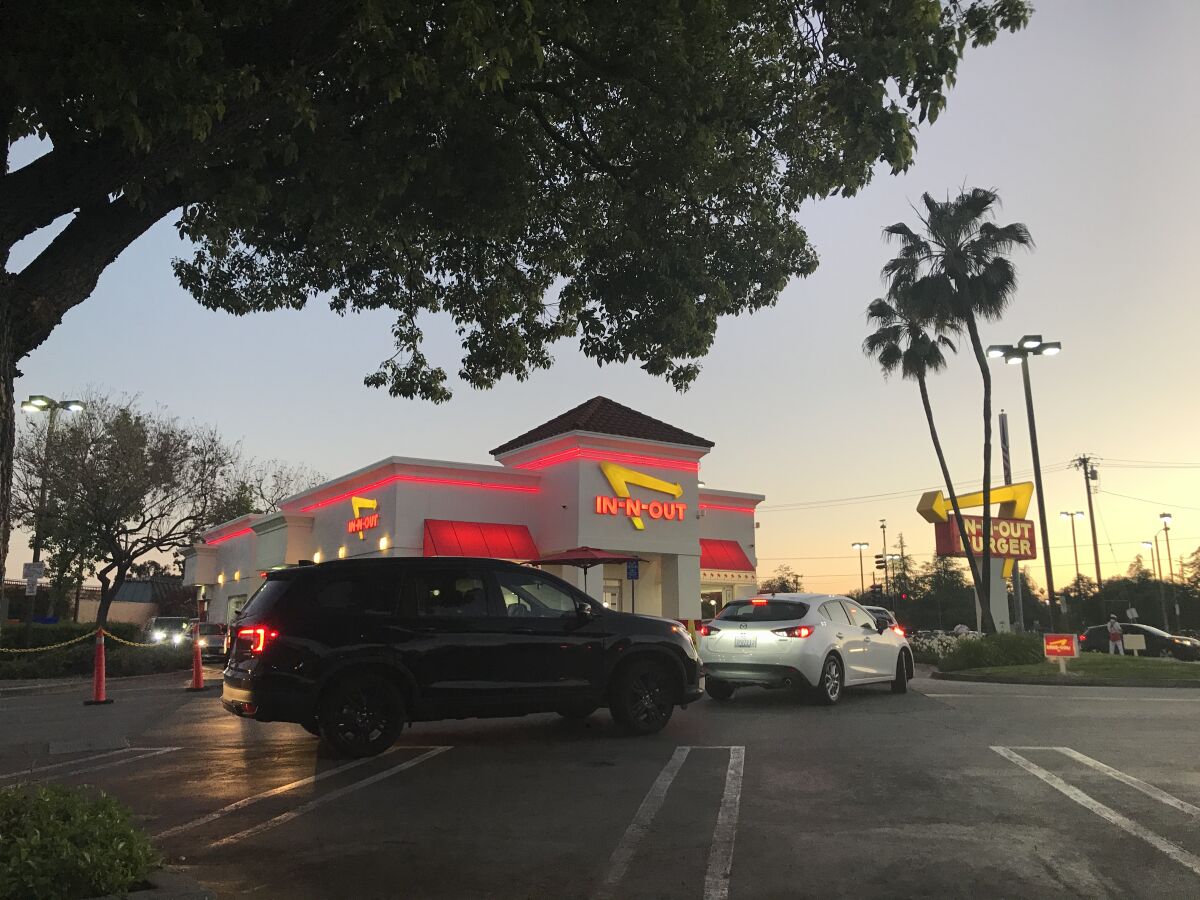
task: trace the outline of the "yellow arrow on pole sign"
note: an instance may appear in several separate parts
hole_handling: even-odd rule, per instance
[[[1028,511],[1034,491],[1034,485],[1031,481],[1007,485],[994,486],[991,490],[991,502],[1000,505],[999,516],[1006,518],[1024,518]],[[953,509],[952,503],[941,490],[924,493],[917,505],[917,512],[927,521],[933,523],[946,522]],[[960,509],[982,508],[983,504],[983,492],[979,491],[974,493],[956,496]],[[1014,561],[1010,559],[1005,561],[1004,568],[1005,578],[1011,575]]]

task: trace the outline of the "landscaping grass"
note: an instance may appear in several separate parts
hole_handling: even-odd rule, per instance
[[[1064,678],[1059,677],[1057,661],[1020,665],[991,667],[963,670],[955,674],[1018,681],[1033,678],[1051,678],[1067,684],[1074,678],[1101,681],[1114,684],[1183,681],[1200,683],[1200,663],[1181,662],[1177,660],[1126,656],[1122,657],[1096,653],[1084,653],[1080,658],[1067,661],[1068,675]]]

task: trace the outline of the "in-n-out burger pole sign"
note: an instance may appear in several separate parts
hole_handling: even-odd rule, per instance
[[[994,517],[991,521],[991,553],[994,558],[1023,560],[1037,558],[1034,534],[1034,524],[1031,520]],[[936,553],[940,556],[966,556],[955,518],[951,515],[947,521],[935,524]],[[963,516],[963,525],[973,552],[977,556],[983,553],[983,519],[979,516]]]
[[[683,486],[612,463],[602,462],[600,467],[611,487],[615,496],[596,495],[595,500],[595,512],[599,515],[626,516],[636,530],[645,530],[643,516],[654,520],[683,521],[688,505],[677,501],[683,494]],[[670,496],[673,500],[643,500],[631,497],[629,486],[634,486]]]
[[[351,503],[354,518],[347,522],[347,533],[352,534],[357,534],[360,540],[365,539],[365,531],[375,528],[379,525],[380,515],[377,511],[364,515],[365,510],[378,510],[378,500],[359,497],[351,497]]]

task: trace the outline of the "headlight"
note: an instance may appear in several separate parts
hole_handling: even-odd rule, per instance
[[[160,642],[165,640],[167,636],[165,631],[159,630],[155,630],[152,634],[152,640],[155,642]]]
[[[201,637],[198,641],[198,645],[201,647],[208,647],[208,639]]]
[[[179,633],[173,634],[171,640],[173,645],[177,645],[181,644],[184,638],[183,634]]]

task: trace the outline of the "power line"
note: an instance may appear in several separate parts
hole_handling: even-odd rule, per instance
[[[1115,496],[1165,508],[1185,509],[1195,511],[1200,511],[1200,507],[1185,506],[1173,503],[1169,503],[1128,495],[1106,490],[1101,490],[1098,492],[1109,495]]]

